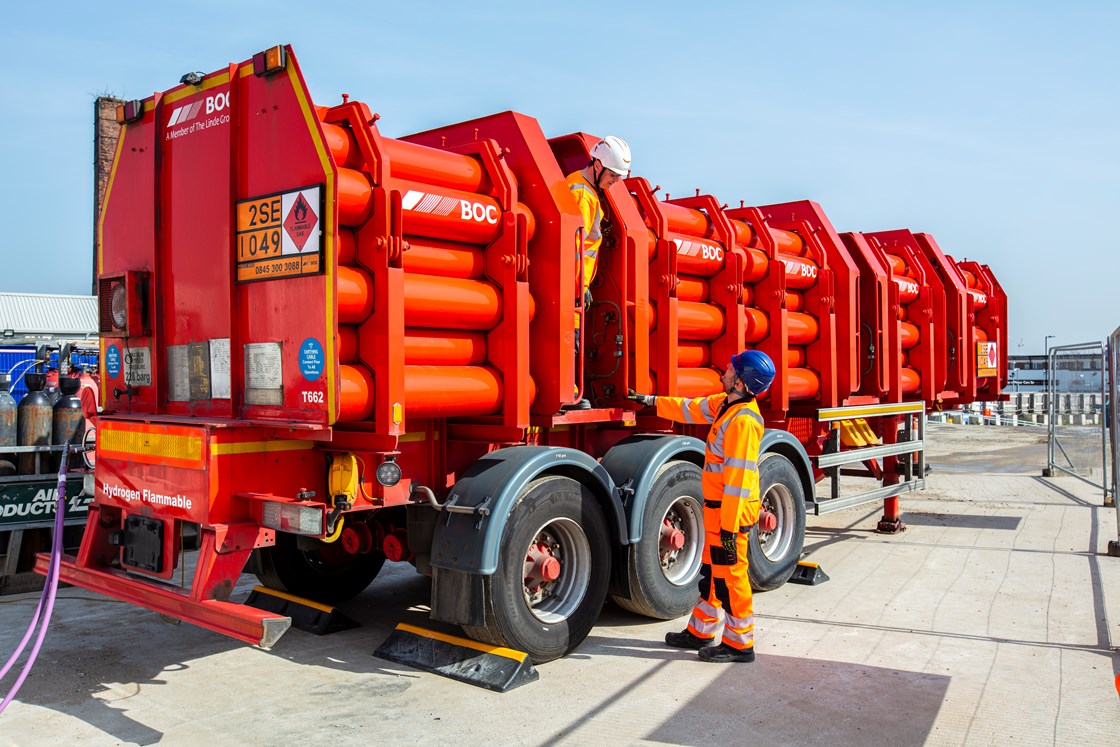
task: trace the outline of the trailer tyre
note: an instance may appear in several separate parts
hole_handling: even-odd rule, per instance
[[[546,476],[530,483],[516,502],[504,530],[501,545],[505,549],[494,574],[484,577],[486,600],[486,626],[463,626],[468,637],[525,652],[538,664],[563,656],[579,645],[591,630],[605,601],[610,571],[609,543],[604,513],[590,491],[575,480],[560,476]]]
[[[774,452],[763,455],[759,468],[760,487],[762,494],[762,510],[772,512],[777,517],[777,526],[773,532],[761,532],[757,525],[751,529],[749,540],[749,575],[752,588],[758,591],[767,591],[780,587],[791,577],[803,550],[806,521],[804,490],[796,469],[786,457]]]
[[[386,557],[377,551],[355,556],[346,554],[336,543],[328,544],[317,542],[312,549],[301,548],[299,538],[289,533],[277,532],[275,546],[256,550],[251,557],[248,569],[266,586],[321,603],[336,604],[350,600],[367,588],[382,568]]]
[[[697,598],[697,580],[702,560],[704,536],[701,474],[699,468],[690,462],[674,461],[661,466],[650,489],[642,521],[642,540],[623,549],[629,580],[629,596],[613,595],[614,601],[628,611],[658,619],[673,619],[685,614],[694,606]]]

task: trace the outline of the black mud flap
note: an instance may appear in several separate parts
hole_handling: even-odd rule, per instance
[[[539,679],[539,674],[527,654],[405,624],[399,624],[390,636],[373,654],[377,657],[497,692],[504,692]]]
[[[323,635],[359,627],[359,623],[346,616],[336,608],[265,587],[255,586],[246,600],[245,605],[286,616],[291,618],[293,627],[316,635]]]

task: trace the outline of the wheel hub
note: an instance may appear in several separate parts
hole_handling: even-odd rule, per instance
[[[560,576],[562,568],[559,560],[553,553],[553,548],[543,542],[531,544],[526,555],[524,577],[525,584],[527,589],[534,592],[541,590],[543,585],[556,581]]]
[[[679,550],[684,547],[685,541],[685,533],[675,526],[667,519],[663,523],[660,535],[660,546],[663,551],[674,551]]]
[[[777,527],[777,518],[774,513],[768,510],[761,510],[759,516],[758,525],[760,531],[768,533],[773,532]]]

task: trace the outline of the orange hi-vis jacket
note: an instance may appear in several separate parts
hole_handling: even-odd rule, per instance
[[[764,421],[755,400],[736,402],[720,414],[728,395],[719,394],[691,399],[656,396],[657,416],[688,424],[708,423],[712,425],[706,440],[705,462],[702,473],[702,490],[706,506],[719,509],[719,530],[737,533],[757,523],[761,502],[758,469],[759,448],[764,431]],[[713,527],[706,527],[707,532],[718,531]]]
[[[586,180],[580,170],[567,177],[567,184],[578,205],[583,221],[584,251],[583,258],[583,286],[581,290],[585,292],[596,273],[598,254],[602,239],[601,227],[602,211],[598,192],[593,185]]]

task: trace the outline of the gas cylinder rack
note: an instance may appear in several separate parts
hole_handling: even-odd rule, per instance
[[[336,604],[363,592],[387,561],[409,562],[432,579],[431,615],[476,639],[524,651],[537,663],[563,655],[585,639],[607,597],[638,614],[669,620],[692,607],[703,549],[701,480],[706,426],[674,425],[626,401],[627,389],[664,396],[715,394],[732,353],[754,347],[774,359],[778,376],[760,406],[767,423],[759,465],[763,510],[750,538],[752,585],[770,590],[790,579],[803,548],[807,507],[821,512],[854,500],[816,487],[828,474],[861,463],[880,484],[859,500],[883,500],[885,532],[901,530],[899,495],[922,484],[920,417],[927,407],[999,389],[1006,375],[1006,299],[986,265],[956,263],[923,233],[838,233],[821,206],[811,200],[736,207],[704,191],[672,198],[639,173],[612,186],[603,196],[603,236],[590,304],[579,286],[582,221],[565,176],[587,165],[597,137],[581,131],[548,139],[534,118],[508,111],[397,138],[382,133],[380,117],[361,101],[314,102],[290,47],[276,47],[117,110],[122,129],[98,229],[102,397],[94,498],[80,552],[61,561],[61,579],[252,643],[271,646],[292,620],[231,598],[243,569],[283,593]],[[195,577],[176,587],[184,524],[200,526]],[[982,344],[995,366],[976,370]],[[568,409],[583,396],[591,409]]]

